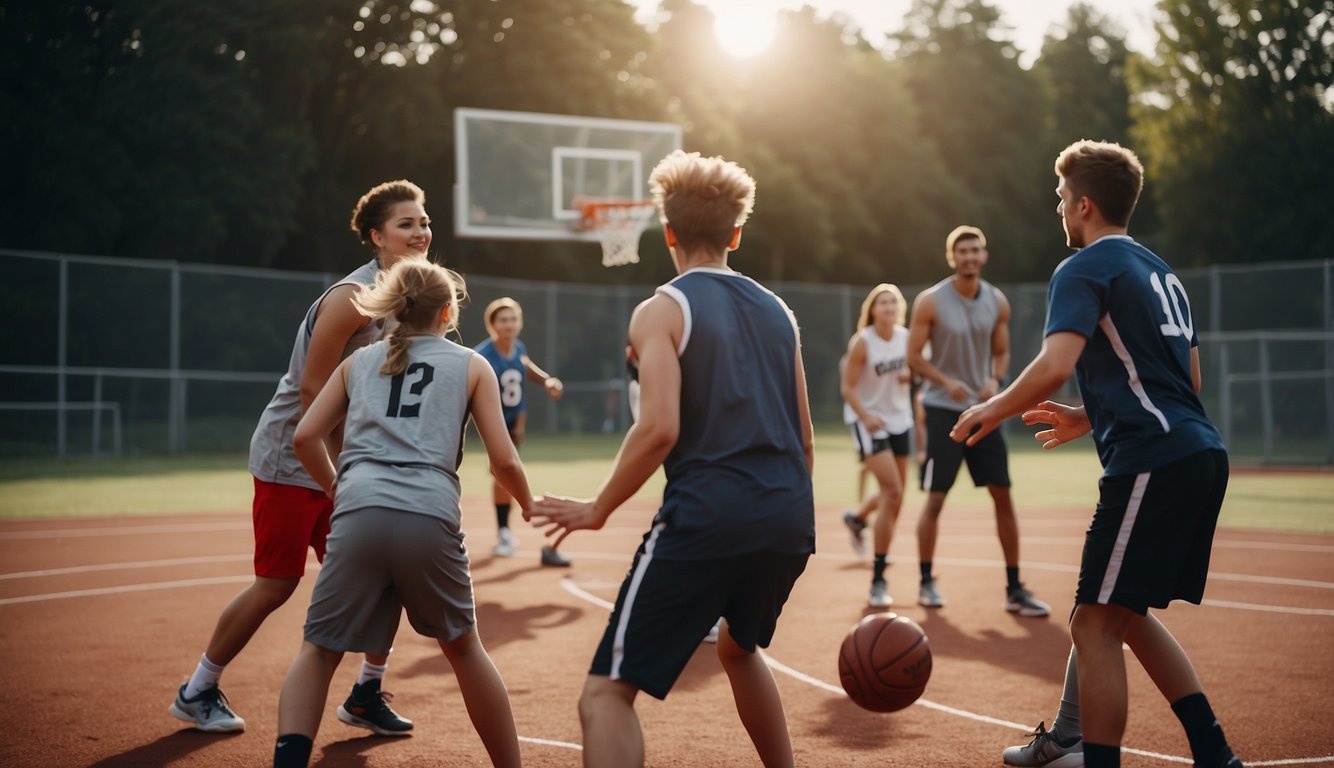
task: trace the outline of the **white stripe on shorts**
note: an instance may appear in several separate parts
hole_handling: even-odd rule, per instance
[[[1129,539],[1150,477],[1150,472],[1137,474],[1107,567],[1097,600],[1098,604],[1107,604],[1114,589],[1124,558]]]
[[[609,678],[613,680],[621,679],[620,668],[624,655],[625,638],[634,602],[645,572],[652,559],[657,539],[666,523],[659,523],[652,528],[650,535],[645,544],[645,552],[639,559],[634,572],[624,601],[621,607],[621,612],[614,637]]]

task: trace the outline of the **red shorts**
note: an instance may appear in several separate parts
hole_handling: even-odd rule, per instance
[[[307,557],[307,547],[313,548],[319,562],[323,561],[327,537],[329,533],[332,501],[321,491],[298,486],[267,482],[254,478],[255,490],[252,513],[255,542],[254,569],[257,576],[270,578],[299,579],[304,575]]]

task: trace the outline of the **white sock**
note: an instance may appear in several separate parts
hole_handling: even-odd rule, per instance
[[[382,679],[387,669],[387,662],[382,665],[372,664],[368,660],[363,659],[361,670],[355,685],[360,685],[372,679]]]
[[[207,654],[202,654],[199,664],[186,686],[184,697],[188,699],[196,696],[203,690],[217,687],[226,665],[218,665],[208,659]]]

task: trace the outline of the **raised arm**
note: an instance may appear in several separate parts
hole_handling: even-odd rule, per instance
[[[685,323],[679,306],[668,297],[658,294],[637,307],[630,322],[630,343],[638,362],[640,389],[639,417],[630,427],[617,454],[611,473],[603,483],[594,499],[584,500],[546,496],[537,507],[537,525],[551,524],[547,536],[566,530],[601,528],[611,513],[635,493],[660,466],[675,444],[679,434],[681,375],[677,348]]]
[[[1008,388],[993,397],[966,410],[960,417],[950,434],[952,439],[972,445],[997,427],[1006,419],[1019,414],[1037,404],[1044,401],[1068,379],[1087,343],[1085,337],[1076,333],[1058,331],[1045,338],[1041,351]]]
[[[559,400],[563,393],[563,382],[558,378],[550,375],[524,354],[521,358],[528,379],[542,384],[550,397],[554,400]]]

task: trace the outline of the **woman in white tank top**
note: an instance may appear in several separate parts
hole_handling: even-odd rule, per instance
[[[871,607],[887,607],[893,604],[884,575],[894,526],[901,506],[909,446],[909,432],[913,423],[911,399],[911,376],[907,363],[906,302],[896,285],[882,283],[870,291],[862,306],[857,331],[849,341],[847,360],[841,379],[841,392],[847,405],[856,415],[857,420],[850,427],[866,468],[876,477],[879,487],[875,507],[872,581],[868,602]],[[860,514],[845,511],[844,520],[853,536],[854,546],[858,544],[871,508],[864,506]]]

